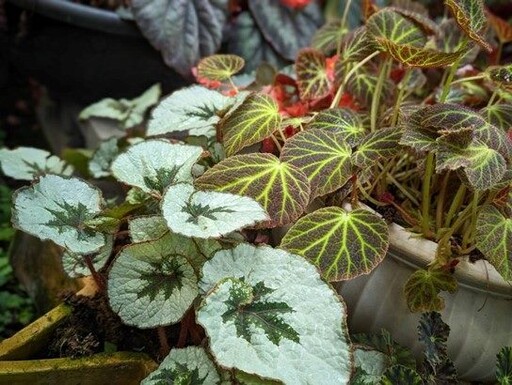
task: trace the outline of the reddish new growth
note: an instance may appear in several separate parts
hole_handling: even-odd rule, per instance
[[[308,5],[311,1],[312,0],[281,0],[281,3],[291,8],[302,8]]]

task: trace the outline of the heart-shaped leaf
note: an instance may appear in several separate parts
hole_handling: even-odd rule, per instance
[[[480,111],[484,118],[488,121],[493,125],[501,129],[506,132],[512,128],[512,105],[503,103],[497,103],[484,108]]]
[[[295,221],[304,211],[309,202],[310,190],[309,181],[304,173],[292,165],[282,162],[274,155],[268,154],[255,153],[255,154],[240,155],[225,159],[207,171],[196,180],[196,184],[201,188],[233,193],[251,197],[261,204],[271,218],[269,223],[265,223],[265,227],[277,227]]]
[[[384,50],[396,60],[406,66],[411,67],[431,68],[442,67],[451,65],[467,53],[465,51],[459,51],[448,53],[425,48],[417,47],[411,45],[401,44],[396,44],[391,40],[383,38],[376,38],[376,40]]]
[[[143,93],[141,96],[131,100],[123,99],[117,100],[109,98],[104,99],[87,107],[80,112],[79,119],[84,120],[94,117],[112,119],[118,121],[122,128],[127,129],[131,128],[143,122],[146,112],[149,108],[157,103],[160,97],[161,91],[160,85],[156,84]]]
[[[206,238],[219,237],[240,229],[250,226],[262,221],[268,220],[268,216],[263,208],[252,198],[225,193],[209,191],[195,191],[191,184],[180,183],[171,186],[166,190],[162,202],[162,212],[168,226],[172,231],[189,237]]]
[[[487,24],[487,22],[484,11],[484,4],[483,0],[473,0],[469,1],[465,0],[445,0],[444,3],[450,10],[460,28],[465,32],[468,37],[477,43],[489,52],[492,52],[492,47],[485,40],[484,34]]]
[[[2,171],[5,175],[20,180],[32,180],[47,173],[58,174],[68,176],[74,172],[73,167],[67,164],[56,156],[51,155],[49,152],[39,149],[27,147],[19,147],[12,150],[5,148],[0,149],[0,163]]]
[[[262,63],[268,63],[279,68],[283,67],[287,63],[279,54],[265,39],[262,34],[251,13],[247,11],[242,11],[235,19],[231,28],[233,38],[229,40],[228,45],[229,52],[232,52],[244,58],[246,62],[245,68],[245,72],[249,73],[255,70]]]
[[[352,147],[357,146],[365,136],[366,130],[358,114],[353,110],[346,108],[333,108],[320,111],[308,124],[307,128],[312,130],[317,129],[321,129],[329,131],[333,133],[343,135],[346,142]]]
[[[65,251],[62,256],[62,265],[64,270],[69,277],[74,278],[91,275],[92,273],[88,267],[85,259],[85,255],[78,254],[67,251]],[[111,255],[113,248],[113,236],[106,237],[106,242],[104,246],[100,248],[97,252],[89,256],[96,271],[98,271],[104,267]]]
[[[345,309],[339,298],[331,288],[321,280],[316,269],[301,257],[265,246],[257,247],[247,244],[241,244],[233,249],[220,251],[203,266],[203,279],[200,284],[202,292],[207,293],[206,297],[198,311],[197,318],[209,336],[211,350],[218,364],[226,368],[234,368],[265,377],[281,380],[286,384],[304,385],[314,383],[325,383],[348,384],[351,370],[351,359],[350,346],[346,332]]]
[[[352,152],[350,147],[344,140],[344,135],[340,133],[334,133],[326,130],[318,129],[311,129],[300,132],[287,141],[281,152],[281,160],[294,166],[303,171],[308,178],[311,188],[311,194],[310,199],[330,193],[342,187],[352,175],[352,168],[350,157]]]
[[[170,143],[162,140],[148,140],[130,147],[127,151],[116,158],[111,167],[113,175],[116,179],[126,184],[137,187],[147,193],[156,193],[161,194],[167,186],[180,182],[192,182],[192,167],[196,163],[203,152],[201,147]]]
[[[503,347],[497,355],[497,359],[496,378],[500,385],[506,385],[512,383],[512,347],[508,346],[507,347]]]
[[[220,120],[220,115],[235,103],[234,99],[223,95],[216,91],[212,90],[196,85],[184,89],[176,91],[162,101],[153,111],[150,119],[148,123],[147,136],[154,136],[186,131],[190,135],[199,136],[204,135],[210,137],[215,136],[215,126]]]
[[[383,375],[378,385],[423,385],[424,383],[420,375],[414,370],[410,368],[400,365],[394,365],[386,370]]]
[[[286,6],[279,1],[271,0],[249,0],[248,2],[250,11],[257,23],[266,40],[283,56],[289,60],[294,60],[300,48],[308,46],[315,32],[323,23],[322,10],[318,2],[312,2],[300,10],[296,10]]]
[[[250,94],[242,103],[238,108],[231,113],[222,124],[223,138],[224,145],[227,156],[231,156],[245,147],[259,142],[273,133],[279,126],[281,122],[281,117],[278,104],[270,96],[262,94]]]
[[[410,276],[406,284],[404,290],[409,309],[413,312],[442,311],[444,307],[444,299],[438,295],[442,291],[446,291],[453,293],[457,288],[457,282],[450,272],[439,268],[432,268],[428,270],[418,270]]]
[[[214,54],[221,46],[223,28],[227,18],[228,0],[164,0],[157,3],[151,0],[133,0],[130,5],[134,18],[142,33],[151,43],[157,49],[161,51],[165,62],[182,75],[189,76],[191,68],[198,62],[200,58]]]
[[[355,371],[351,379],[350,385],[356,385],[377,384],[386,369],[389,365],[389,359],[384,353],[374,350],[359,346],[354,348],[354,361]]]
[[[117,142],[117,138],[113,137],[101,143],[99,147],[94,153],[91,159],[88,164],[88,169],[91,175],[95,178],[107,177],[107,176],[111,175],[110,169],[111,165],[114,160],[119,154],[119,148]]]
[[[86,221],[94,218],[100,214],[104,203],[100,191],[86,182],[77,178],[65,178],[54,175],[47,175],[40,178],[38,182],[28,187],[24,187],[16,191],[13,197],[14,206],[12,221],[14,227],[44,240],[49,239],[73,253],[80,254],[87,254],[96,252],[105,245],[106,241],[105,235],[88,229],[85,225]]]
[[[502,44],[512,42],[512,25],[508,22],[490,12],[489,10],[486,10],[486,15],[488,20],[498,39]]]
[[[329,55],[340,50],[342,42],[344,37],[347,33],[347,29],[342,26],[342,20],[336,19],[334,20],[330,20],[319,29],[318,29],[313,37],[311,42],[311,46],[319,50],[326,55]]]
[[[512,280],[512,218],[506,217],[495,206],[485,205],[478,216],[476,229],[476,244],[478,248],[485,256],[489,261],[506,280]]]
[[[125,324],[136,326],[142,328],[152,328],[158,326],[168,325],[178,322],[192,304],[198,293],[197,276],[202,263],[209,258],[208,247],[202,248],[195,248],[194,241],[176,234],[168,234],[154,241],[132,244],[122,249],[110,270],[108,284],[109,301],[112,308],[121,318]]]
[[[372,52],[376,51],[377,47],[373,39],[368,36],[366,26],[362,26],[351,31],[343,37],[341,52],[338,59],[335,64],[334,74],[335,84],[341,84],[346,74],[350,68],[346,64],[356,61],[360,61],[369,56]]]
[[[326,60],[324,54],[317,50],[310,48],[300,50],[295,65],[297,78],[301,99],[316,99],[324,97],[329,93],[330,87],[330,83],[328,77],[326,65]]]
[[[156,215],[151,216],[146,216],[136,217],[129,220],[128,225],[130,236],[133,243],[137,243],[155,240],[159,238],[169,231],[169,229],[165,220],[162,216]]]
[[[367,135],[363,141],[359,145],[357,149],[352,156],[353,164],[362,169],[371,166],[377,161],[383,159],[388,159],[398,154],[401,150],[399,143],[402,133],[401,129],[397,128],[386,128],[384,129],[380,129]]]
[[[419,47],[423,47],[426,43],[426,39],[422,30],[413,22],[394,10],[389,8],[386,8],[373,15],[369,18],[366,25],[368,33],[374,39],[382,38],[399,45],[406,45]],[[378,40],[379,45],[381,45]],[[381,47],[385,49],[382,45]]]
[[[217,54],[202,59],[197,66],[197,73],[199,78],[207,79],[213,81],[224,81],[230,79],[232,76],[241,71],[244,66],[244,59],[236,55],[228,54]]]
[[[214,364],[208,355],[202,347],[191,346],[181,349],[173,349],[165,359],[161,363],[157,369],[141,382],[142,385],[220,385],[220,377]]]
[[[304,216],[295,223],[286,234],[281,243],[280,247],[307,258],[320,269],[323,277],[329,281],[338,281],[350,279],[363,274],[368,274],[383,260],[389,244],[388,233],[388,227],[383,219],[367,210],[357,209],[349,212],[339,207],[326,207]]]

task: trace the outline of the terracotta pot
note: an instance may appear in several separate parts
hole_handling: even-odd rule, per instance
[[[457,368],[460,378],[469,381],[490,381],[494,379],[496,366],[496,355],[503,346],[512,345],[512,330],[510,324],[510,318],[512,314],[512,285],[503,280],[494,267],[482,259],[473,264],[464,259],[457,267],[455,275],[459,283],[459,288],[455,294],[444,293],[446,307],[442,313],[443,320],[450,326],[450,335],[448,341],[448,353]],[[351,332],[377,333],[383,328],[388,330],[397,342],[412,349],[419,358],[423,348],[417,337],[417,330],[419,315],[411,313],[406,304],[403,288],[410,275],[419,268],[424,268],[432,261],[437,245],[430,241],[418,238],[397,225],[390,225],[390,249],[385,259],[371,274],[338,284],[338,289],[348,305],[348,321]]]

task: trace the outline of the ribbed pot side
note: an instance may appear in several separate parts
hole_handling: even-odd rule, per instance
[[[454,294],[442,293],[445,300],[445,309],[441,312],[443,320],[450,326],[450,335],[448,341],[448,354],[455,364],[461,379],[471,381],[491,381],[495,378],[496,355],[503,346],[512,345],[512,329],[511,325],[512,305],[512,285],[506,282],[488,262],[481,260],[474,264],[464,260],[457,265],[455,274],[459,283],[458,291]],[[377,333],[383,328],[389,331],[397,342],[412,349],[416,356],[420,358],[423,347],[418,341],[417,330],[419,315],[411,313],[407,307],[403,290],[406,281],[415,270],[426,265],[432,260],[437,245],[430,241],[418,238],[397,225],[390,225],[390,249],[384,261],[370,274],[350,281],[337,284],[338,289],[348,305],[348,322],[352,333],[365,332]]]

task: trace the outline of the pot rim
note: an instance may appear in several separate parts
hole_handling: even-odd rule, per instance
[[[87,29],[129,37],[142,38],[142,34],[134,23],[121,19],[117,13],[110,11],[63,0],[8,0],[12,3],[19,7],[45,16],[56,20]]]
[[[475,262],[470,262],[468,257],[461,257],[459,263],[455,268],[455,276],[459,285],[460,286],[470,290],[505,298],[512,299],[512,283],[505,281],[495,268],[486,260],[479,260]],[[416,268],[424,268],[433,261],[437,247],[437,243],[423,238],[418,234],[412,233],[396,223],[389,224],[390,256],[406,264]]]

